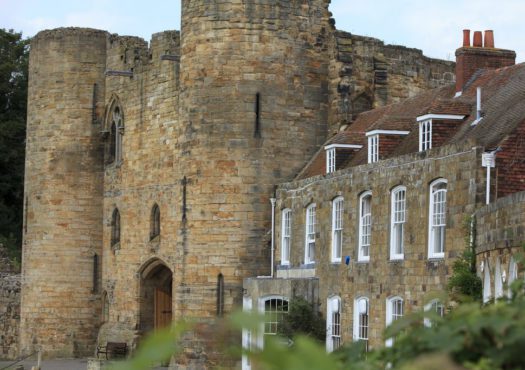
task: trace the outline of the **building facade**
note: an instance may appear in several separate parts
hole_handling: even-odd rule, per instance
[[[413,187],[415,182],[430,192],[432,180],[445,179],[446,190],[458,189],[448,201],[458,213],[446,221],[461,225],[463,216],[475,211],[482,190],[460,180],[483,181],[479,168],[468,167],[483,152],[459,141],[453,149],[444,148],[422,160],[419,153],[391,160],[395,170],[384,170],[381,164],[365,166],[345,180],[339,178],[341,163],[364,154],[356,148],[363,142],[345,142],[347,135],[363,125],[360,113],[373,108],[383,109],[406,98],[445,96],[454,82],[454,63],[425,58],[419,50],[382,44],[379,40],[349,34],[335,29],[327,1],[182,1],[182,30],[156,33],[149,44],[140,38],[114,35],[100,30],[69,28],[43,31],[33,38],[31,48],[25,192],[24,241],[21,302],[20,349],[25,354],[40,348],[47,356],[81,356],[93,353],[97,341],[127,341],[132,349],[144,334],[185,317],[207,324],[245,302],[243,278],[270,274],[272,199],[276,193],[278,210],[291,209],[289,267],[278,268],[278,277],[314,279],[306,282],[291,282],[283,291],[318,288],[309,298],[323,300],[340,297],[342,320],[349,319],[348,298],[371,292],[369,306],[376,310],[386,294],[399,294],[410,305],[420,305],[423,290],[444,287],[451,259],[462,248],[455,238],[464,234],[456,228],[447,230],[444,237],[447,258],[431,263],[420,257],[426,241],[409,222],[425,215],[428,195]],[[375,212],[387,212],[391,189],[404,185],[407,248],[405,261],[389,262],[389,255],[374,243],[386,243],[386,234],[376,235],[378,228],[389,229],[388,221],[378,219]],[[317,221],[330,216],[330,202],[341,196],[335,233],[342,249],[333,257],[319,247],[333,238],[316,229]],[[357,222],[361,205],[371,216],[360,227],[370,229],[369,264],[356,264],[353,248],[359,237],[348,226]],[[214,355],[206,352],[208,335],[186,337],[187,356],[177,366],[205,366]],[[327,145],[334,145],[335,175],[317,177],[319,151]],[[308,239],[297,240],[303,221],[297,215],[301,206],[310,210]],[[375,263],[394,278],[387,287],[372,267]],[[388,140],[379,134],[378,159]],[[299,243],[312,244],[311,254],[300,252]],[[320,265],[321,258],[333,258],[334,264]],[[336,259],[352,256],[348,267]],[[405,121],[393,131],[408,132]],[[434,274],[419,281],[429,268]],[[308,267],[295,271],[301,260]],[[417,279],[417,292],[408,293]]]
[[[304,297],[326,318],[327,350],[332,351],[348,341],[364,340],[369,349],[392,344],[392,339],[383,337],[386,326],[409,312],[432,310],[441,315],[445,314],[447,283],[454,261],[467,249],[475,247],[478,273],[483,282],[484,302],[510,294],[508,285],[524,275],[515,257],[524,241],[522,211],[525,186],[522,160],[525,150],[522,140],[525,124],[524,87],[525,65],[514,65],[515,52],[494,48],[492,31],[485,31],[485,44],[478,43],[482,34],[476,31],[473,46],[466,30],[464,45],[456,51],[458,77],[456,84],[434,89],[397,103],[362,113],[347,127],[328,139],[293,181],[279,185],[275,193],[275,274],[273,278],[251,278],[245,280],[245,307],[265,312],[273,308],[266,303],[280,300],[284,312],[295,297]],[[261,346],[260,336],[276,334],[270,330],[263,333],[244,333],[245,337],[259,337],[258,341],[244,342],[246,347]],[[309,281],[308,289],[281,289],[288,286],[300,287],[300,281]],[[249,362],[245,359],[242,367],[249,369]]]

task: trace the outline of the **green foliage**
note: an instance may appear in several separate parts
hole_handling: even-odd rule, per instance
[[[29,40],[22,40],[22,34],[0,29],[0,241],[9,250],[11,257],[19,259],[21,247],[22,231],[24,160],[25,152],[25,136],[27,101]]]
[[[391,348],[378,348],[365,353],[363,343],[357,342],[349,343],[332,354],[326,353],[324,346],[311,336],[300,335],[294,338],[294,345],[290,347],[288,342],[272,335],[265,339],[264,350],[260,351],[255,348],[245,353],[255,366],[251,367],[258,370],[383,370],[387,368],[405,370],[454,370],[458,369],[491,370],[525,369],[525,357],[523,353],[525,346],[525,308],[524,281],[520,278],[512,284],[513,298],[508,300],[501,300],[489,305],[481,305],[477,302],[461,303],[452,308],[448,314],[442,317],[433,312],[414,312],[394,322],[385,332],[385,337],[395,337],[394,344]],[[148,369],[152,363],[157,363],[169,357],[173,350],[179,350],[174,342],[187,327],[183,326],[169,332],[162,332],[144,343],[133,362],[120,364],[110,370],[130,369],[135,370]],[[232,326],[239,328],[245,328],[252,331],[252,338],[256,338],[264,322],[264,317],[243,313],[232,315]],[[425,318],[430,320],[431,324],[424,325]]]
[[[310,337],[316,339],[321,342],[325,342],[326,332],[326,323],[319,312],[315,312],[311,303],[301,297],[296,297],[290,301],[288,314],[284,316],[282,324],[279,328],[279,334],[289,338],[300,335]]]
[[[468,247],[454,262],[452,268],[452,274],[449,280],[448,287],[451,294],[457,298],[464,299],[470,299],[476,301],[481,301],[482,293],[482,280],[476,275],[475,232],[475,218],[472,217],[467,219],[465,223],[466,236],[466,240]]]
[[[158,331],[153,335],[147,337],[139,347],[134,357],[128,361],[118,362],[112,366],[110,366],[108,370],[140,370],[149,369],[153,366],[166,362],[170,359],[172,355],[176,355],[180,350],[178,343],[184,331],[188,329],[188,324],[180,323],[171,327]]]

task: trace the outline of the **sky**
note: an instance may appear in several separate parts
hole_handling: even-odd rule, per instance
[[[525,13],[525,0],[372,0],[332,0],[330,7],[338,29],[361,35],[375,37],[389,44],[396,44],[421,49],[426,56],[448,60],[454,60],[454,52],[462,44],[462,29],[481,30],[494,30],[496,47],[516,50],[518,62],[525,61],[525,23],[522,18]],[[21,32],[26,36],[32,36],[41,30],[66,26],[76,26],[98,28],[122,35],[130,35],[139,36],[149,41],[151,34],[170,29],[180,29],[180,0],[0,0],[0,28],[11,29]]]

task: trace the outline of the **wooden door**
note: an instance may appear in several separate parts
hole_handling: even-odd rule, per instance
[[[171,324],[172,318],[172,298],[170,294],[156,287],[155,292],[155,303],[154,301],[155,309],[155,321],[154,323],[155,329],[161,329]]]

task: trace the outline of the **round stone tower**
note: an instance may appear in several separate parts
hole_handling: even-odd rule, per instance
[[[332,32],[330,23],[329,0],[218,0],[212,1],[182,0],[182,30],[180,84],[180,175],[185,178],[183,226],[181,241],[184,252],[175,289],[176,316],[211,317],[222,310],[229,311],[234,305],[242,303],[242,281],[245,277],[270,274],[270,202],[275,184],[292,179],[326,139],[328,41]]]
[[[100,320],[99,273],[98,261],[102,244],[102,169],[103,161],[98,117],[102,116],[107,33],[102,31],[68,28],[41,32],[31,40],[25,182],[25,219],[22,269],[23,273],[20,346],[22,353],[30,353],[40,348],[46,356],[79,356],[92,353]]]

